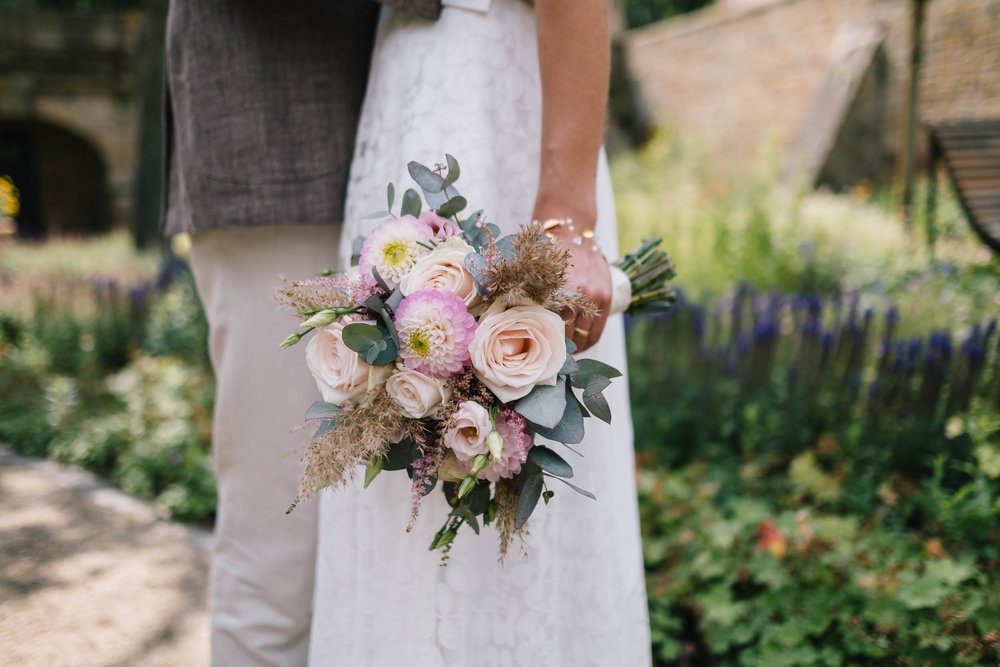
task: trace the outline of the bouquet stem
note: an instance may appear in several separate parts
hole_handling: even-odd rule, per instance
[[[659,248],[662,239],[657,237],[644,240],[640,246],[612,265],[613,296],[611,310],[612,314],[625,313],[632,315],[666,311],[671,307],[676,299],[676,294],[667,284],[676,274],[673,263],[667,253]]]

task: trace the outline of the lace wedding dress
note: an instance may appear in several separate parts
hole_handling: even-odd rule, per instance
[[[405,533],[411,506],[408,479],[399,473],[381,474],[365,492],[358,481],[346,489],[322,493],[320,540],[310,661],[312,667],[469,666],[642,666],[650,664],[649,632],[640,545],[627,384],[622,377],[606,393],[613,415],[613,425],[588,418],[586,440],[575,448],[585,456],[580,459],[560,445],[553,445],[575,466],[575,483],[597,494],[595,502],[556,482],[549,485],[556,497],[533,513],[523,556],[516,541],[503,566],[497,563],[497,534],[488,526],[478,537],[467,526],[460,532],[445,568],[439,565],[440,553],[427,550],[448,509],[439,488],[426,498],[412,533]],[[397,193],[414,186],[405,169],[409,159],[431,165],[444,161],[444,152],[455,155],[463,171],[457,185],[474,210],[485,209],[488,218],[508,234],[530,219],[537,185],[541,115],[534,9],[522,0],[449,0],[436,23],[384,9],[352,166],[341,253],[347,258],[353,238],[370,230],[369,213],[384,208],[386,183],[395,182]],[[615,218],[607,162],[602,154],[598,180],[599,234],[606,256],[617,257]],[[622,318],[614,317],[591,355],[625,370]]]

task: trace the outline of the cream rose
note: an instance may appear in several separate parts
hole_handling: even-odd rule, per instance
[[[416,419],[435,416],[439,407],[448,397],[449,393],[445,385],[441,380],[433,378],[414,370],[399,366],[386,382],[386,391],[401,409],[404,415]]]
[[[504,403],[524,397],[537,385],[556,385],[558,372],[566,360],[565,325],[559,315],[536,305],[514,307],[503,311],[487,311],[480,320],[469,349],[475,375]]]
[[[432,288],[453,293],[463,299],[467,307],[475,306],[480,300],[475,281],[466,268],[465,261],[466,256],[475,250],[459,237],[449,237],[435,247],[432,252],[418,259],[413,266],[400,282],[400,288],[403,294],[407,296],[421,289]]]
[[[452,450],[460,461],[468,461],[488,451],[487,444],[487,438],[493,429],[493,425],[487,410],[479,404],[472,401],[466,401],[461,404],[452,417],[452,428],[445,432],[443,437],[445,445]]]
[[[342,336],[343,327],[352,322],[337,321],[316,331],[306,348],[306,362],[325,401],[338,405],[362,395],[368,390],[370,373],[374,386],[385,381],[392,369],[386,366],[370,366],[361,359],[358,354],[344,344]],[[365,321],[366,324],[376,324],[372,321]]]

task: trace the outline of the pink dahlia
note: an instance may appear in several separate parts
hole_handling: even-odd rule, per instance
[[[431,228],[409,214],[396,219],[390,219],[379,224],[365,240],[360,251],[359,269],[362,280],[371,285],[377,284],[371,269],[375,268],[390,288],[396,287],[418,258],[430,252],[430,243],[435,235]]]
[[[415,292],[402,300],[395,314],[395,324],[400,340],[400,354],[405,366],[429,376],[443,379],[459,373],[470,359],[468,348],[476,328],[475,318],[469,313],[463,300],[452,293],[426,288]]]

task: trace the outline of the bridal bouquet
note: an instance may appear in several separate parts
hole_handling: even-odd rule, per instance
[[[451,156],[436,170],[411,162],[408,170],[424,194],[410,188],[402,196],[399,216],[393,214],[395,190],[391,183],[387,191],[388,210],[374,215],[385,219],[355,245],[356,266],[346,273],[285,284],[278,297],[303,318],[300,329],[281,342],[284,348],[313,333],[306,350],[307,363],[324,400],[311,405],[305,419],[318,425],[307,448],[299,501],[320,489],[345,484],[363,465],[365,488],[383,471],[407,471],[413,490],[412,517],[415,521],[421,500],[440,483],[451,510],[429,548],[448,550],[460,527],[467,524],[478,534],[481,524],[496,524],[502,558],[540,501],[549,502],[548,480],[557,480],[589,498],[595,496],[571,483],[573,467],[550,444],[573,445],[582,442],[587,416],[610,422],[612,416],[602,392],[621,372],[597,360],[572,358],[576,346],[565,337],[564,310],[593,314],[596,308],[582,295],[567,289],[566,275],[571,253],[549,239],[539,223],[523,226],[517,234],[501,237],[496,225],[485,223],[481,211],[463,216],[467,203],[454,187],[461,169]],[[637,312],[667,309],[674,299],[666,284],[675,272],[658,239],[648,241],[613,268],[615,301],[611,310]]]

